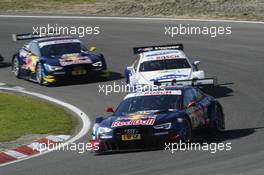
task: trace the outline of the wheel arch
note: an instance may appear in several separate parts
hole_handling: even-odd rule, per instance
[[[224,116],[223,108],[221,104],[217,101],[216,100],[216,105],[220,110],[221,114]]]
[[[18,58],[18,60],[20,64],[21,62],[19,57],[18,57],[19,53],[16,53],[12,55],[12,64],[15,58]]]
[[[187,119],[191,126],[192,128],[192,123],[190,115],[186,114],[185,115],[184,117]]]

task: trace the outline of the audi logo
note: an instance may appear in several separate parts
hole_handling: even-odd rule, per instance
[[[136,129],[125,129],[124,132],[126,134],[137,134],[138,132],[138,130]]]

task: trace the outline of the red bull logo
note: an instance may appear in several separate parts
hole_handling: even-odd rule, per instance
[[[62,59],[59,60],[62,67],[63,66],[64,66],[76,64],[88,64],[92,63],[91,59],[87,57],[82,57],[75,55],[71,55],[73,56],[63,56]]]
[[[127,126],[138,125],[154,125],[155,120],[156,118],[152,116],[133,115],[131,116],[125,117],[121,117],[117,118],[117,120],[113,122],[111,127]]]

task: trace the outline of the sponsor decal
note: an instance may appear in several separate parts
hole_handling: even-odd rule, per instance
[[[164,90],[166,91],[148,91],[142,93],[145,95],[165,95],[172,94],[173,91],[169,90]]]
[[[200,108],[202,109],[200,109],[196,107],[190,107],[187,109],[187,113],[190,115],[192,122],[192,124],[194,128],[198,127],[202,125],[208,124],[209,120],[206,120],[208,119],[204,117],[205,109]]]
[[[180,74],[171,74],[167,75],[155,78],[150,80],[151,81],[163,80],[172,79],[176,79],[174,78],[178,79],[176,78],[188,77],[188,75]]]
[[[156,53],[147,54],[146,57],[159,56],[160,55],[173,54],[179,53],[179,52],[175,50],[170,50],[172,51],[164,51]]]
[[[185,58],[185,56],[183,54],[179,53],[178,54],[174,54],[162,55],[152,56],[144,57],[142,61],[143,62],[149,61],[164,60],[176,59]]]
[[[157,60],[168,59],[173,59],[181,57],[178,55],[160,55],[162,56],[157,56],[156,58]]]
[[[158,90],[156,91],[147,91],[139,92],[128,94],[125,98],[125,99],[128,98],[142,96],[158,95],[181,95],[182,93],[182,91],[180,90]]]
[[[29,70],[33,72],[35,72],[36,63],[38,58],[37,56],[29,54],[29,56],[28,54],[25,58],[25,62],[26,64],[22,66],[24,69]]]
[[[155,47],[155,50],[161,50],[174,49],[178,49],[181,47],[179,46],[159,46]]]
[[[76,39],[67,39],[63,40],[58,40],[43,42],[39,43],[40,48],[44,47],[44,46],[57,44],[70,43],[80,43],[80,41]]]
[[[139,48],[138,47],[137,52],[141,52],[144,51],[142,52],[151,51],[154,49],[152,48]]]
[[[92,60],[88,57],[87,56],[83,57],[76,55],[65,55],[60,59],[59,59],[61,66],[65,66],[77,64],[91,64],[92,62]]]
[[[138,125],[153,125],[155,121],[155,119],[149,119],[147,120],[136,120],[132,121],[134,120],[126,121],[117,121],[113,122],[111,127],[127,126]]]
[[[130,116],[123,117],[119,117],[116,119],[117,121],[124,120],[134,120],[149,119],[155,119],[155,116],[141,115],[128,115]]]
[[[152,116],[136,115],[130,115],[132,116],[123,117],[119,117],[112,123],[111,127],[127,126],[140,125],[153,125],[156,119],[156,117]]]
[[[182,91],[181,93],[181,90],[165,90],[163,91],[149,91],[143,92],[145,96],[146,95],[181,95]]]

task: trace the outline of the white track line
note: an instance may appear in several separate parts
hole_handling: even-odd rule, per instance
[[[33,150],[35,150],[41,153],[41,151],[46,150],[44,149],[48,147],[44,147],[44,145],[38,142],[34,142],[28,145],[25,145],[28,147],[32,149]],[[11,161],[10,163],[12,163]]]
[[[171,18],[166,17],[162,18],[156,17],[158,18],[152,17],[119,17],[95,16],[51,16],[43,15],[45,16],[39,15],[0,15],[0,18],[35,18],[54,19],[93,19],[112,20],[148,20],[167,21],[195,21],[214,22],[241,23],[264,24],[264,22],[262,21],[248,21],[230,20],[224,20],[218,19],[220,20],[214,19],[195,19],[185,18],[187,19],[181,18],[175,18],[171,17]]]
[[[5,153],[6,154],[17,159],[22,159],[28,157],[28,156],[22,153],[18,152],[14,150],[9,150],[3,153]]]
[[[67,140],[71,137],[67,135],[50,135],[46,137],[47,139],[52,141],[55,142],[62,142]]]
[[[57,149],[75,141],[79,139],[85,135],[89,130],[90,126],[90,121],[87,115],[82,111],[78,108],[70,104],[54,98],[49,96],[34,92],[24,90],[19,88],[19,89],[10,88],[4,87],[0,87],[0,90],[4,90],[17,92],[33,96],[55,103],[68,109],[72,111],[80,117],[82,121],[82,128],[79,133],[66,142],[62,144],[59,144],[59,146]],[[14,161],[2,164],[0,166],[1,167],[18,162],[42,155],[46,154],[54,150],[50,150],[39,154],[38,154],[24,158]],[[61,135],[62,140],[63,139],[65,138],[64,135]]]

